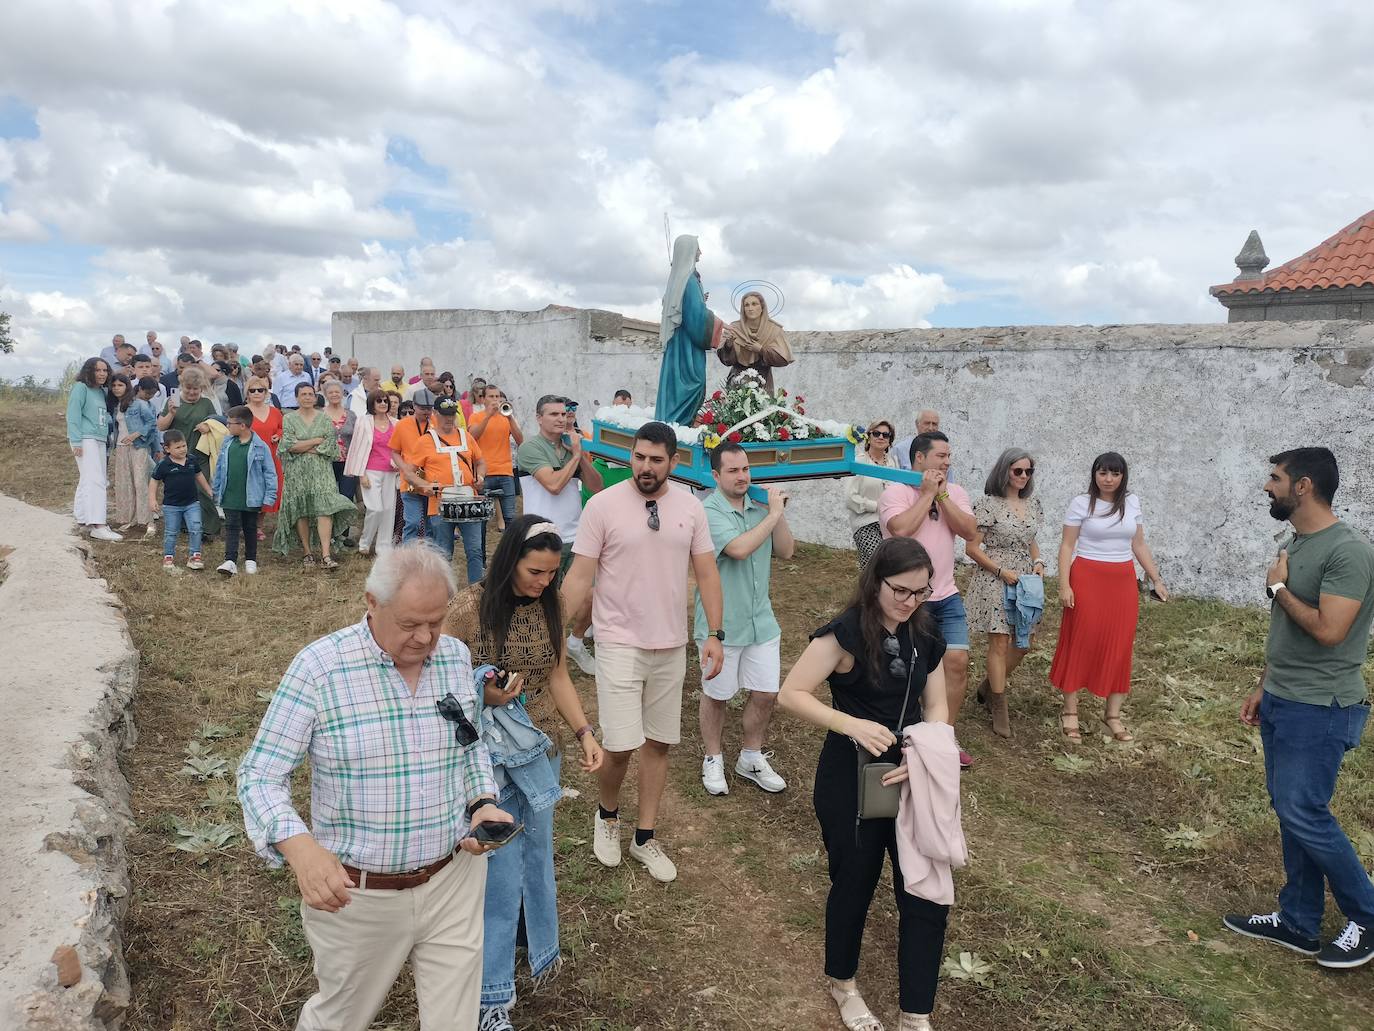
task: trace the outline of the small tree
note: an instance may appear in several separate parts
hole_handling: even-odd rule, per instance
[[[10,315],[0,311],[0,353],[7,354],[12,354],[14,349],[14,343],[9,334],[9,329]]]

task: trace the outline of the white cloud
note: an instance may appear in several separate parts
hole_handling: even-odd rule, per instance
[[[0,302],[12,311],[21,354],[5,363],[52,372],[61,357],[87,353],[116,330],[259,341],[324,339],[330,310],[366,307],[595,305],[655,317],[666,270],[662,218],[703,240],[702,274],[720,306],[736,281],[774,280],[789,296],[784,320],[791,329],[921,325],[954,300],[975,308],[983,296],[1034,318],[1193,321],[1225,317],[1205,288],[1234,274],[1230,261],[1250,227],[1258,227],[1275,262],[1296,255],[1371,206],[1365,170],[1374,158],[1374,116],[1362,101],[1374,84],[1363,49],[1374,28],[1374,5],[1347,0],[1316,6],[1296,24],[1280,0],[1079,4],[1064,0],[972,0],[959,4],[772,0],[772,8],[834,41],[833,54],[805,65],[786,52],[786,33],[725,59],[704,49],[718,27],[703,23],[695,51],[645,63],[643,54],[590,57],[602,19],[627,17],[625,8],[596,0],[497,5],[478,0],[244,0],[240,3],[12,0],[0,7],[0,37],[8,42],[0,89],[37,113],[38,138],[0,140],[0,243],[33,247],[57,264],[64,245],[95,247],[98,257],[69,276],[31,277],[23,260],[0,267]],[[424,170],[389,161],[396,140],[411,141]],[[633,8],[633,17],[674,19],[678,8]],[[1272,46],[1272,24],[1289,25],[1293,45]]]

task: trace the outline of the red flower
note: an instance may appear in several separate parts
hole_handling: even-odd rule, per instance
[[[730,433],[727,439],[732,443],[739,443],[743,440],[742,432],[736,431],[731,433]],[[724,429],[723,425],[721,428]]]
[[[720,400],[723,396],[723,392],[717,389],[712,395],[712,400]]]
[[[786,426],[782,426],[776,431],[778,439],[784,441],[789,440],[791,436],[789,429]]]
[[[715,431],[719,434],[724,434],[729,427],[726,423],[721,422],[716,424]]]
[[[805,398],[800,394],[795,397],[796,402],[800,404],[805,401]]]
[[[788,392],[785,388],[779,388],[777,392],[777,396],[783,397],[787,396]]]
[[[711,410],[707,409],[702,411],[699,417],[702,423],[713,423],[716,419],[715,415]]]
[[[806,410],[800,405],[798,405],[795,410],[797,414],[804,415]]]

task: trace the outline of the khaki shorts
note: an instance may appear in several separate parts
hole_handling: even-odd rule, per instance
[[[652,650],[597,641],[595,650],[598,711],[604,749],[615,752],[632,751],[650,740],[669,745],[680,743],[682,694],[686,670],[686,647]]]

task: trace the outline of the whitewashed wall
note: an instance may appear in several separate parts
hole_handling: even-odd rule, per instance
[[[1131,465],[1131,487],[1142,497],[1148,536],[1173,591],[1254,604],[1261,598],[1263,570],[1281,527],[1269,517],[1262,486],[1268,454],[1294,446],[1322,444],[1335,450],[1344,477],[1336,510],[1367,534],[1374,532],[1374,472],[1371,468],[1374,324],[1334,322],[816,332],[789,333],[797,363],[776,375],[778,384],[806,395],[808,414],[860,422],[886,416],[906,435],[919,408],[937,408],[954,447],[956,479],[976,495],[1001,449],[1012,444],[1029,449],[1037,459],[1037,489],[1048,514],[1041,549],[1053,568],[1061,515],[1071,496],[1086,489],[1092,457],[1105,450],[1119,450]],[[533,402],[541,393],[567,393],[589,406],[623,386],[647,404],[655,392],[659,359],[656,328],[606,312],[551,307],[535,313],[457,310],[335,313],[333,349],[384,365],[400,360],[410,371],[425,354],[460,378],[474,371],[500,381],[531,427]],[[796,485],[788,516],[800,538],[837,546],[850,545],[840,484],[831,481]],[[712,359],[710,381],[718,384],[726,370]]]

